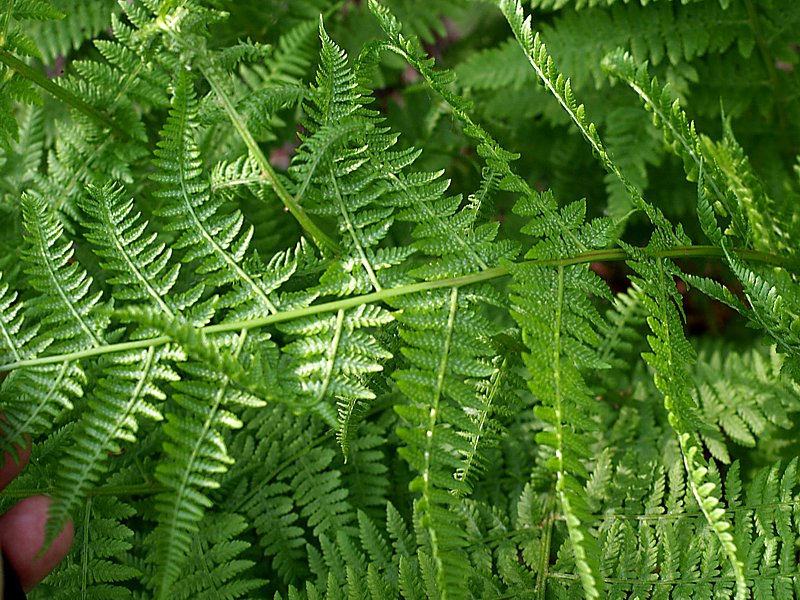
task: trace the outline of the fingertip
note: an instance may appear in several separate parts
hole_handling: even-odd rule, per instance
[[[52,499],[45,496],[33,496],[20,501],[0,518],[0,544],[5,558],[14,569],[26,591],[31,589],[49,574],[70,550],[74,536],[72,521],[69,521],[43,554],[38,555],[45,542],[45,528],[48,518],[48,512]]]

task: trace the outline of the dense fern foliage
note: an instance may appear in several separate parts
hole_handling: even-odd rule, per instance
[[[2,494],[3,508],[30,494],[52,495],[49,540],[71,519],[77,531],[73,551],[30,597],[119,599],[276,598],[689,598],[800,598],[800,155],[800,11],[795,0],[580,1],[556,0],[267,0],[6,0],[0,3],[0,407],[3,452],[32,441],[34,461]]]

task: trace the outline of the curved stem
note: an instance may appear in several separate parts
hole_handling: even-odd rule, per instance
[[[303,228],[320,247],[325,247],[335,253],[340,253],[341,249],[335,240],[323,232],[320,228],[309,216],[297,200],[281,183],[275,171],[256,141],[212,68],[204,65],[200,70],[220,102],[223,109],[261,171],[261,179],[270,186],[286,208]]]
[[[394,298],[436,289],[459,287],[499,278],[510,274],[506,267],[500,266],[461,276],[432,281],[420,282],[337,300],[286,311],[261,317],[206,326],[200,329],[206,334],[229,333],[235,331],[246,331],[314,315],[348,309],[367,304],[387,301]],[[0,373],[20,368],[40,366],[81,359],[100,355],[164,345],[174,340],[168,336],[159,336],[152,338],[106,345],[74,352],[12,362],[0,366]],[[572,257],[523,261],[523,264],[534,264],[540,266],[566,266],[598,262],[625,261],[629,257],[623,249],[605,249],[585,252]],[[724,250],[715,246],[677,246],[653,253],[653,257],[679,259],[725,258]],[[733,253],[741,259],[782,267],[790,265],[788,258],[768,253],[745,249],[734,249]]]

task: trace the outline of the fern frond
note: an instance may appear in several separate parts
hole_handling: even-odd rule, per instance
[[[565,516],[573,555],[585,596],[589,598],[599,598],[603,584],[599,569],[600,550],[596,539],[589,529],[593,521],[584,482],[590,477],[585,464],[590,458],[591,435],[597,431],[598,408],[591,396],[582,373],[589,369],[601,369],[608,366],[595,357],[595,349],[600,345],[597,331],[603,320],[588,299],[589,294],[609,297],[605,285],[586,266],[549,268],[532,265],[512,265],[510,269],[515,281],[511,313],[523,329],[523,339],[531,353],[523,355],[530,378],[529,387],[540,403],[534,410],[546,427],[537,437],[538,442],[552,449],[555,455],[547,463],[556,476],[555,489]],[[543,258],[568,255],[582,250],[607,246],[611,222],[600,218],[584,224],[585,205],[579,201],[559,210],[551,194],[534,194],[518,202],[514,210],[520,215],[533,218],[522,230],[539,240],[525,256]]]
[[[36,44],[29,34],[22,29],[21,22],[32,20],[47,20],[64,18],[64,14],[58,11],[49,0],[4,0],[0,5],[0,35],[2,48],[0,48],[0,60],[3,64],[0,68],[1,81],[0,86],[0,137],[0,146],[7,150],[10,149],[12,140],[18,139],[18,127],[15,115],[15,103],[41,104],[41,97],[29,81],[10,67],[4,56],[15,59],[15,54],[27,57],[38,57],[40,54]]]
[[[341,485],[341,472],[335,469],[328,469],[336,455],[334,450],[327,448],[319,448],[311,450],[299,460],[290,483],[302,516],[307,520],[307,524],[317,536],[324,533],[332,533],[343,528],[348,528],[355,516],[348,499],[349,491]]]
[[[558,50],[559,65],[570,77],[577,87],[582,87],[592,79],[599,85],[603,78],[601,63],[605,55],[618,48],[632,52],[638,64],[646,63],[678,65],[705,56],[724,52],[736,44],[743,55],[750,55],[755,44],[755,37],[744,6],[736,4],[726,9],[717,2],[694,2],[673,6],[668,1],[646,6],[641,3],[617,3],[610,7],[576,11],[561,11],[553,21],[542,27],[542,35],[550,47]]]
[[[275,47],[269,63],[265,65],[243,65],[240,69],[244,81],[254,90],[261,89],[271,84],[282,82],[291,84],[295,84],[304,77],[315,58],[315,50],[313,46],[318,30],[318,24],[311,20],[304,21],[288,30],[283,32]]]
[[[223,199],[210,197],[207,181],[202,177],[202,165],[199,159],[199,151],[195,139],[197,105],[190,78],[182,72],[176,81],[170,117],[164,127],[156,154],[156,164],[160,171],[152,178],[162,185],[158,194],[165,202],[159,213],[169,220],[168,227],[180,233],[173,245],[174,249],[185,250],[184,262],[199,261],[196,272],[204,277],[206,285],[214,287],[232,284],[234,289],[223,295],[219,302],[221,306],[232,309],[236,318],[277,313],[276,299],[270,296],[273,290],[291,275],[291,267],[283,270],[270,286],[247,267],[246,260],[253,226],[244,226],[243,216],[238,209],[223,213]]]
[[[85,193],[84,185],[91,183],[100,185],[111,179],[124,182],[133,182],[133,171],[150,155],[146,144],[148,136],[143,121],[143,115],[155,108],[169,106],[167,91],[169,79],[164,63],[170,64],[167,56],[154,58],[147,53],[152,40],[142,39],[140,30],[133,28],[125,17],[131,18],[141,7],[136,3],[120,4],[124,17],[112,13],[111,27],[115,40],[97,40],[95,44],[102,58],[98,60],[84,60],[73,63],[75,71],[60,81],[64,89],[83,103],[77,106],[71,98],[66,101],[74,107],[72,123],[61,120],[57,123],[56,139],[48,155],[48,171],[36,179],[36,189],[56,209],[68,215],[77,216],[76,200]],[[83,105],[91,107],[94,112],[87,112]],[[143,111],[138,106],[148,106]]]
[[[92,279],[74,259],[73,244],[63,239],[61,225],[42,200],[33,196],[24,196],[22,200],[23,218],[28,232],[23,257],[32,287],[40,292],[27,303],[29,317],[38,319],[38,328],[34,330],[25,328],[19,314],[20,304],[14,304],[16,296],[3,289],[3,346],[6,359],[33,358],[46,348],[56,352],[103,346],[112,304],[102,302],[102,292],[91,293]],[[72,408],[71,396],[81,396],[85,376],[80,366],[73,362],[63,362],[57,365],[28,369],[15,373],[2,389],[7,394],[7,421],[3,426],[8,445],[21,444],[23,434],[37,434],[44,428],[49,427],[61,412]],[[38,338],[36,332],[46,330],[46,337]]]
[[[456,470],[454,477],[458,480],[466,482],[472,489],[488,468],[487,450],[496,447],[498,440],[505,431],[501,424],[501,419],[507,419],[514,414],[519,402],[516,395],[523,386],[515,372],[519,366],[517,360],[510,356],[500,360],[493,360],[494,370],[488,379],[477,380],[476,386],[480,399],[477,403],[479,408],[466,411],[473,422],[473,429],[465,434],[470,444],[470,450],[463,454],[462,465]]]
[[[618,179],[630,195],[634,206],[645,213],[652,223],[664,231],[672,231],[672,227],[660,210],[645,201],[641,192],[621,170],[606,150],[593,123],[587,119],[584,106],[575,99],[570,81],[557,68],[538,32],[534,34],[530,16],[525,16],[520,0],[500,0],[500,8],[507,20],[522,50],[543,85],[555,98],[592,149],[593,154],[607,171]],[[672,234],[675,244],[688,243],[679,226]]]
[[[63,413],[73,409],[73,400],[83,395],[83,388],[86,382],[86,375],[76,362],[64,362],[56,366],[33,368],[16,371],[4,382],[0,394],[0,400],[4,408],[5,421],[1,425],[3,433],[3,450],[16,457],[17,448],[27,446],[26,436],[38,434],[49,429]]]
[[[610,74],[623,80],[638,94],[648,110],[652,112],[654,125],[661,129],[668,146],[683,162],[688,181],[701,181],[700,173],[705,171],[706,179],[702,180],[704,185],[708,183],[709,189],[714,200],[721,203],[729,215],[733,232],[745,244],[750,238],[748,225],[741,213],[741,208],[729,192],[723,177],[713,160],[704,151],[693,122],[689,121],[679,102],[674,96],[668,86],[662,86],[656,78],[650,79],[646,64],[637,66],[630,54],[617,52],[604,58],[604,67]]]
[[[398,305],[404,311],[397,316],[402,326],[401,333],[408,346],[402,350],[412,366],[394,373],[399,387],[410,400],[409,404],[396,406],[395,410],[406,422],[397,432],[407,446],[400,449],[401,456],[420,474],[412,481],[411,489],[421,494],[417,507],[429,540],[436,584],[443,597],[464,598],[469,577],[468,559],[463,550],[466,542],[454,510],[458,494],[466,494],[470,488],[467,481],[452,477],[455,471],[471,460],[473,451],[469,436],[480,436],[481,432],[469,415],[473,411],[488,412],[470,379],[488,378],[494,370],[485,358],[493,353],[485,338],[488,325],[470,306],[469,295],[455,288],[435,292],[426,297],[412,298]]]
[[[645,305],[650,315],[648,323],[653,333],[648,339],[653,352],[642,354],[655,373],[654,382],[663,395],[670,425],[677,434],[683,463],[687,471],[689,488],[725,554],[735,576],[737,600],[746,598],[747,588],[744,566],[734,539],[730,532],[731,525],[720,505],[719,485],[709,480],[709,469],[714,467],[711,461],[707,467],[696,435],[704,426],[696,405],[690,393],[691,378],[686,367],[695,361],[696,354],[684,336],[679,309],[681,301],[670,278],[677,275],[677,269],[663,260],[648,260],[639,252],[637,261],[629,264],[644,278],[634,278],[645,294]]]
[[[461,198],[442,198],[450,182],[437,182],[443,173],[419,173],[413,178],[393,178],[392,182],[405,210],[398,214],[398,219],[413,220],[424,223],[415,229],[414,234],[421,249],[432,255],[448,255],[434,271],[417,270],[415,275],[428,278],[445,277],[447,272],[459,273],[462,269],[482,270],[501,258],[511,258],[516,255],[517,245],[511,242],[492,244],[498,226],[494,223],[485,223],[475,227],[480,212],[484,204],[490,203],[492,191],[502,186],[502,179],[511,172],[510,163],[519,156],[502,148],[485,129],[475,123],[468,114],[469,102],[453,92],[451,85],[456,77],[452,71],[435,69],[435,60],[424,52],[415,38],[406,38],[401,32],[401,25],[393,14],[376,0],[370,0],[369,8],[388,37],[388,42],[368,47],[362,54],[361,61],[375,60],[373,55],[383,50],[394,52],[403,58],[422,75],[426,82],[447,104],[456,116],[465,126],[465,133],[478,142],[478,153],[486,161],[479,190],[469,198],[469,206],[460,212],[457,219],[452,219],[461,202]],[[450,239],[449,244],[442,244],[441,239]],[[451,248],[445,246],[454,243],[458,246]]]
[[[797,514],[793,507],[796,503],[798,482],[797,459],[794,458],[785,465],[777,464],[759,471],[746,488],[746,497],[742,507],[752,506],[761,507],[752,511],[748,510],[741,518],[753,530],[747,541],[751,543],[747,557],[748,574],[756,577],[753,587],[754,598],[791,598],[798,584],[798,576],[793,564],[792,550],[798,542]],[[767,577],[760,578],[754,573],[768,573]]]
[[[779,351],[787,355],[786,368],[799,382],[800,368],[800,293],[796,277],[785,271],[776,269],[772,271],[751,268],[726,250],[727,258],[732,270],[743,284],[746,296],[753,310],[752,319],[757,323],[776,341]]]
[[[245,426],[249,439],[239,435],[233,442],[233,449],[246,448],[254,458],[247,464],[238,463],[231,468],[230,475],[234,478],[239,470],[244,470],[250,477],[249,493],[234,505],[234,510],[246,514],[253,524],[265,556],[271,564],[277,579],[286,584],[304,580],[308,573],[305,523],[294,495],[293,478],[301,467],[297,459],[313,448],[322,432],[321,420],[311,418],[310,413],[297,417],[286,407],[275,407],[269,411],[261,411],[256,415],[249,415]]]
[[[365,513],[358,511],[358,529],[352,532],[338,531],[334,536],[321,538],[321,553],[318,576],[317,592],[329,598],[336,597],[361,598],[368,600],[379,600],[383,598],[423,598],[419,582],[421,576],[416,559],[397,549],[393,550],[379,528]],[[391,531],[393,527],[405,528],[405,524],[389,503],[386,521]]]
[[[4,205],[10,210],[11,214],[16,214],[19,210],[18,198],[14,197],[17,190],[27,189],[35,179],[43,162],[45,141],[44,122],[44,112],[41,107],[33,106],[27,106],[19,116],[19,126],[18,139],[7,149],[0,148],[2,158],[3,190],[0,205]]]
[[[769,196],[743,149],[735,138],[730,120],[723,115],[723,138],[721,142],[715,143],[705,137],[701,139],[702,149],[718,170],[719,178],[735,197],[742,219],[746,220],[750,235],[747,243],[758,249],[792,255],[796,249],[788,247],[784,240],[790,235],[791,210],[783,208]]]
[[[56,0],[55,5],[64,18],[56,20],[49,20],[36,24],[28,29],[39,50],[41,58],[45,65],[52,65],[59,58],[63,59],[77,50],[86,42],[94,38],[110,26],[111,15],[119,12],[119,7],[111,3],[89,3],[78,0]]]
[[[365,305],[351,311],[340,310],[334,315],[301,319],[281,326],[281,330],[299,338],[284,347],[284,352],[295,357],[299,366],[294,368],[300,393],[332,426],[337,427],[346,457],[349,428],[358,423],[349,421],[357,403],[374,399],[376,395],[364,384],[364,378],[367,374],[382,370],[381,362],[392,357],[366,329],[385,325],[393,320],[389,312],[377,305]],[[338,399],[339,415],[334,414],[332,405],[325,400],[331,396]]]
[[[168,46],[184,57],[192,57],[193,62],[199,65],[201,73],[211,87],[216,97],[250,154],[260,167],[265,184],[269,185],[300,226],[309,233],[314,242],[329,250],[338,251],[338,244],[329,236],[311,219],[295,197],[291,195],[257,143],[242,116],[237,111],[226,73],[220,64],[219,55],[208,50],[209,25],[224,19],[225,13],[220,11],[207,9],[196,5],[182,6],[176,7],[165,7],[156,22],[159,34],[163,35]]]
[[[25,318],[23,310],[23,304],[19,297],[18,293],[11,290],[8,283],[3,282],[3,276],[0,272],[0,332],[2,332],[2,345],[0,345],[0,364],[12,363],[39,354],[49,345],[51,340],[38,338],[39,325],[25,323]]]
[[[25,436],[38,433],[50,427],[62,411],[73,409],[72,397],[81,396],[85,376],[81,368],[74,362],[67,362],[59,365],[15,370],[0,388],[0,396],[5,418],[0,424],[3,434],[2,449],[16,456],[17,447],[26,447]],[[39,326],[26,324],[22,303],[0,276],[0,364],[11,363],[38,356],[52,343],[52,338],[39,336]]]
[[[96,485],[104,471],[110,455],[120,452],[120,442],[136,443],[139,418],[144,417],[157,421],[164,420],[159,407],[167,396],[161,388],[164,382],[178,381],[179,377],[168,363],[185,360],[185,356],[179,349],[169,346],[151,347],[146,350],[115,355],[103,371],[103,375],[95,384],[89,397],[87,410],[79,421],[74,434],[74,444],[67,448],[65,457],[62,461],[53,503],[50,507],[46,533],[53,540],[84,497],[90,486]]]
[[[296,194],[307,202],[311,211],[336,218],[344,252],[343,259],[323,277],[325,293],[342,294],[377,290],[396,282],[390,269],[406,258],[411,251],[392,248],[379,248],[393,225],[393,207],[389,199],[390,180],[401,169],[410,165],[416,157],[415,151],[391,152],[399,137],[380,125],[382,120],[375,111],[365,108],[371,100],[347,60],[347,55],[329,36],[321,24],[320,35],[322,44],[321,59],[314,91],[306,105],[308,116],[305,126],[309,133],[303,136],[301,145],[290,169],[297,186]]]
[[[125,556],[134,546],[134,532],[126,523],[136,515],[136,510],[132,505],[117,498],[96,497],[86,499],[82,509],[75,514],[76,543],[73,551],[43,585],[42,592],[57,600],[67,600],[78,597],[94,600],[128,600],[134,597],[128,585],[142,574]]]
[[[220,381],[218,373],[203,364],[185,362],[180,369],[191,378],[173,383],[175,390],[173,397],[175,412],[167,412],[164,431],[169,439],[164,445],[165,458],[156,469],[155,477],[168,490],[157,497],[156,506],[159,524],[152,533],[153,548],[149,559],[157,568],[157,575],[151,585],[156,598],[167,598],[172,592],[191,548],[193,536],[199,531],[200,522],[211,503],[207,493],[219,487],[218,477],[227,471],[234,460],[229,454],[222,431],[240,428],[243,424],[234,411],[243,407],[264,406],[263,401],[245,392],[235,389],[227,377]],[[247,336],[243,333],[236,342],[234,357],[240,352]]]
[[[668,88],[660,86],[656,79],[650,80],[645,67],[636,68],[628,55],[617,55],[608,59],[608,66],[616,75],[625,79],[653,112],[655,123],[663,129],[665,138],[683,159],[687,176],[698,181],[697,209],[701,227],[708,238],[723,249],[731,269],[743,285],[753,311],[746,311],[739,300],[718,284],[695,277],[690,279],[713,297],[744,313],[768,332],[777,341],[782,352],[787,354],[786,370],[797,373],[800,324],[800,295],[796,294],[797,282],[793,275],[784,270],[758,272],[728,250],[736,238],[745,243],[752,243],[755,229],[763,240],[767,224],[773,220],[772,204],[751,170],[728,125],[725,126],[725,143],[716,147],[708,141],[703,144],[677,101],[671,99]],[[719,214],[730,219],[730,226],[723,230],[719,223]],[[730,170],[735,165],[743,172],[741,177]],[[779,233],[776,239],[783,237],[780,227],[774,227]],[[709,191],[717,200],[713,206]]]
[[[233,599],[250,596],[252,592],[264,586],[266,581],[246,576],[247,572],[256,562],[240,556],[251,546],[248,542],[235,538],[247,528],[247,523],[243,516],[234,513],[210,514],[203,520],[199,532],[193,535],[192,545],[188,560],[192,567],[190,571],[181,578],[172,591],[173,597],[184,600],[223,598]]]
[[[746,353],[717,351],[701,355],[695,368],[696,394],[706,423],[712,424],[732,441],[743,446],[755,446],[758,439],[768,438],[773,427],[790,429],[795,425],[791,414],[800,410],[800,388],[781,376],[782,358],[773,347],[767,357],[755,350]],[[728,450],[720,440],[721,436],[709,436],[703,431],[703,438],[714,456],[723,462],[730,462]]]
[[[457,66],[456,73],[460,84],[473,90],[490,90],[508,88],[517,88],[534,82],[534,77],[529,65],[520,54],[517,43],[509,39],[498,46],[472,55]]]
[[[148,223],[141,221],[141,213],[135,212],[133,199],[124,200],[124,189],[111,183],[101,188],[89,186],[86,195],[79,200],[79,206],[91,219],[83,222],[89,230],[85,236],[97,249],[97,255],[105,260],[100,264],[105,270],[117,274],[107,280],[109,284],[116,286],[118,298],[152,305],[173,319],[183,309],[196,303],[202,290],[202,286],[196,286],[186,294],[169,294],[179,277],[180,265],[171,262],[172,250],[165,245],[156,243],[156,233],[145,234]]]
[[[63,227],[42,199],[35,196],[25,196],[22,201],[24,222],[27,230],[27,247],[23,253],[30,284],[41,293],[28,303],[32,315],[42,316],[41,325],[47,328],[48,336],[54,340],[51,350],[67,351],[102,345],[110,315],[110,304],[101,304],[102,292],[91,293],[92,279],[74,259],[74,245],[62,237]]]
[[[297,197],[304,197],[311,211],[336,218],[342,235],[343,256],[331,265],[320,279],[319,293],[341,295],[376,291],[409,280],[404,272],[397,268],[415,249],[386,247],[383,243],[393,225],[393,216],[399,195],[394,184],[404,176],[401,170],[410,166],[419,155],[415,150],[391,151],[398,137],[381,126],[377,113],[364,107],[370,100],[347,61],[347,56],[321,26],[322,51],[315,89],[307,106],[306,134],[290,170],[297,183]],[[391,357],[372,334],[354,330],[387,325],[392,319],[390,313],[376,306],[366,306],[350,312],[339,311],[335,318],[300,321],[284,329],[291,334],[305,334],[304,339],[291,343],[286,351],[306,361],[302,371],[296,370],[306,395],[333,421],[332,410],[321,403],[326,394],[334,396],[338,404],[338,436],[346,457],[349,440],[361,419],[366,402],[376,396],[364,383],[366,375],[382,370],[381,364]],[[408,198],[405,202],[425,202],[420,198]]]

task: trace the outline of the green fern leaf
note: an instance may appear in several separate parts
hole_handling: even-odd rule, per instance
[[[133,181],[132,171],[150,155],[146,142],[148,137],[143,121],[143,114],[169,105],[167,91],[169,78],[162,59],[154,59],[146,53],[149,42],[140,30],[131,27],[131,21],[146,27],[147,20],[142,18],[140,5],[135,3],[120,4],[124,16],[112,14],[111,27],[115,40],[97,40],[96,46],[102,58],[98,60],[84,60],[73,62],[74,70],[59,81],[65,92],[73,97],[74,117],[70,123],[58,120],[56,139],[49,152],[47,173],[36,176],[36,189],[58,212],[80,218],[75,202],[85,193],[84,185],[90,183],[101,185],[110,179],[126,182]],[[150,107],[144,112],[136,105],[145,105]]]
[[[63,240],[61,225],[42,200],[32,196],[25,196],[22,201],[25,226],[28,231],[27,245],[23,253],[31,285],[41,293],[28,303],[28,315],[39,320],[39,327],[48,332],[45,338],[36,340],[34,331],[24,329],[17,308],[13,308],[14,297],[4,290],[4,346],[15,360],[30,358],[47,348],[53,352],[83,350],[104,345],[111,305],[102,301],[102,292],[91,293],[92,279],[73,258],[73,243]],[[85,375],[75,362],[64,361],[56,365],[25,370],[15,374],[4,386],[3,391],[8,394],[8,421],[4,428],[8,444],[21,444],[23,434],[35,434],[49,426],[61,412],[72,408],[71,396],[81,396]]]
[[[650,284],[638,277],[634,279],[646,294],[646,305],[652,316],[647,321],[653,333],[648,339],[653,352],[643,354],[644,358],[655,372],[654,382],[664,396],[665,407],[669,415],[669,423],[678,436],[680,449],[688,477],[689,488],[725,554],[735,577],[737,598],[745,598],[747,589],[744,567],[733,537],[730,532],[731,526],[720,503],[719,492],[713,492],[720,487],[708,478],[709,469],[714,467],[712,462],[706,467],[696,435],[703,427],[703,421],[699,418],[697,407],[690,394],[690,378],[686,367],[695,361],[694,350],[685,339],[677,306],[679,301],[673,284],[667,284],[667,277],[675,275],[677,270],[663,261],[647,261],[640,252],[631,252],[640,259],[631,265],[634,269],[648,280]]]
[[[76,544],[72,553],[47,580],[41,591],[51,598],[59,600],[81,597],[90,600],[128,600],[134,598],[133,592],[125,586],[141,575],[141,571],[135,566],[126,554],[132,549],[135,537],[134,532],[126,523],[137,514],[132,505],[115,498],[88,498],[81,510],[76,515]]]
[[[469,303],[456,287],[400,304],[404,312],[398,317],[403,327],[401,333],[410,347],[403,349],[413,368],[394,372],[399,388],[411,399],[411,404],[395,406],[395,410],[407,423],[397,431],[407,446],[400,450],[402,456],[419,474],[411,484],[411,489],[422,494],[416,506],[429,537],[433,572],[437,587],[443,597],[465,598],[469,570],[467,558],[462,551],[466,541],[454,511],[457,496],[450,493],[466,494],[469,490],[468,482],[453,478],[453,472],[461,466],[463,457],[472,457],[472,448],[467,437],[461,433],[480,435],[473,422],[466,413],[466,409],[480,409],[474,388],[463,378],[488,377],[494,370],[483,360],[491,354],[491,347],[481,339],[486,323],[474,312],[468,309]]]
[[[32,20],[43,20],[60,19],[64,17],[48,0],[4,0],[0,5],[0,31],[2,31],[2,52],[13,60],[17,60],[14,54],[37,57],[40,55],[36,43],[21,27],[21,22]],[[28,104],[41,104],[41,98],[29,81],[10,68],[6,59],[0,67],[2,78],[0,101],[0,146],[10,150],[11,141],[18,139],[18,127],[14,112],[16,101]]]
[[[142,302],[156,307],[166,315],[174,319],[185,307],[196,305],[203,288],[198,285],[184,294],[169,294],[180,275],[180,265],[171,263],[172,250],[163,244],[155,244],[156,234],[143,235],[148,224],[141,221],[141,214],[134,212],[134,201],[123,199],[124,189],[111,185],[100,188],[89,186],[87,195],[79,201],[79,206],[91,219],[84,224],[89,228],[86,238],[98,248],[97,253],[103,259],[102,268],[117,275],[108,279],[108,283],[118,287],[117,296],[123,299]]]
[[[511,272],[515,280],[512,314],[524,331],[523,339],[530,350],[524,357],[530,378],[529,387],[540,403],[534,410],[546,429],[537,435],[537,442],[553,449],[555,456],[548,461],[548,466],[556,475],[556,489],[567,524],[572,551],[586,597],[598,598],[603,588],[599,572],[599,545],[589,529],[592,519],[584,482],[590,476],[584,464],[590,457],[591,433],[596,431],[597,408],[589,394],[582,371],[607,367],[594,356],[599,340],[596,331],[602,319],[586,297],[587,292],[607,296],[605,286],[585,267],[540,267],[533,265],[511,265]],[[558,211],[551,194],[523,198],[514,209],[521,215],[534,217],[525,228],[526,232],[542,239],[528,253],[529,257],[568,255],[579,249],[606,246],[608,227],[601,224],[584,223],[584,210],[579,202]],[[543,298],[554,299],[552,303],[542,303]]]
[[[233,599],[251,596],[252,592],[264,586],[266,581],[246,576],[247,571],[256,563],[241,556],[251,545],[242,539],[233,539],[247,529],[247,523],[243,516],[234,513],[208,515],[204,520],[199,532],[193,536],[191,551],[188,560],[192,567],[191,571],[181,578],[173,591],[174,597],[181,600],[223,598]]]
[[[55,0],[55,6],[63,17],[57,20],[48,20],[37,23],[28,29],[39,50],[42,61],[47,65],[52,65],[60,58],[62,59],[78,50],[84,43],[94,38],[110,26],[111,15],[119,11],[119,7],[109,3],[88,3],[77,0]]]
[[[555,64],[539,34],[534,34],[530,16],[525,17],[520,0],[500,0],[500,7],[525,55],[544,87],[553,95],[592,149],[593,153],[607,171],[616,177],[629,193],[635,207],[644,212],[653,223],[665,232],[672,231],[672,227],[659,209],[645,201],[640,191],[621,170],[604,147],[594,124],[587,119],[584,106],[575,99],[570,81],[556,68]],[[687,242],[679,226],[672,235],[676,245]]]
[[[370,333],[362,331],[366,328],[384,325],[393,319],[385,309],[368,305],[348,312],[343,310],[325,318],[302,319],[280,327],[285,332],[300,338],[284,347],[285,352],[302,360],[302,366],[296,369],[301,397],[307,397],[310,406],[315,406],[332,425],[339,423],[340,441],[345,442],[348,435],[347,431],[358,421],[349,422],[358,403],[374,399],[376,395],[362,382],[365,374],[382,370],[379,361],[391,358],[391,354],[384,350]],[[340,413],[338,419],[323,403],[329,395],[339,399]],[[347,455],[346,442],[342,448]]]
[[[200,522],[211,501],[207,495],[209,491],[219,487],[218,476],[226,471],[234,461],[227,449],[221,431],[242,427],[242,423],[233,411],[238,407],[263,406],[263,401],[233,387],[227,378],[220,382],[217,375],[205,365],[187,362],[181,368],[191,379],[174,383],[176,392],[173,397],[176,412],[167,412],[164,430],[170,440],[163,447],[168,458],[160,463],[156,470],[156,477],[168,490],[157,497],[156,507],[159,517],[159,524],[152,534],[153,548],[150,559],[158,568],[158,574],[153,583],[154,593],[157,598],[167,598],[177,581],[192,545],[192,536],[199,531]],[[244,342],[244,334],[238,342],[238,351]]]
[[[800,409],[800,389],[781,376],[782,359],[773,348],[769,356],[765,356],[755,350],[745,353],[730,351],[723,354],[719,351],[701,357],[696,366],[697,395],[704,414],[704,422],[713,424],[735,443],[754,447],[758,439],[768,438],[770,431],[775,431],[774,427],[791,428],[793,423],[792,414]],[[726,447],[719,444],[718,437],[707,438],[704,432],[704,439],[718,460],[731,462]]]
[[[238,470],[252,471],[252,482],[248,487],[249,493],[234,505],[235,510],[247,515],[254,527],[265,556],[270,559],[274,573],[282,582],[289,584],[300,581],[308,576],[308,558],[305,522],[302,517],[294,493],[294,478],[301,466],[297,459],[313,448],[321,433],[321,420],[311,418],[311,412],[298,418],[287,407],[273,407],[273,410],[248,414],[246,429],[251,436],[249,442],[243,441],[243,436],[237,436],[233,443],[233,450],[247,450],[252,443],[252,462],[234,465],[230,472],[230,477],[236,477]]]
[[[28,234],[28,247],[23,253],[31,285],[42,293],[29,304],[32,315],[43,315],[41,325],[47,328],[49,337],[54,339],[51,351],[68,351],[105,344],[104,337],[109,318],[110,305],[101,304],[102,293],[89,293],[93,281],[74,259],[73,244],[62,239],[63,227],[57,220],[43,200],[34,196],[25,196],[22,201],[25,224]]]
[[[139,417],[144,416],[160,422],[163,417],[158,407],[166,397],[158,383],[179,380],[177,373],[169,366],[169,362],[182,360],[186,357],[181,351],[169,346],[156,348],[152,347],[145,350],[116,355],[104,370],[104,376],[96,383],[88,400],[87,410],[79,421],[74,434],[74,444],[67,448],[58,477],[58,484],[50,510],[46,531],[51,540],[63,529],[64,524],[80,503],[90,486],[97,485],[109,456],[121,451],[120,442],[135,443]]]
[[[750,268],[742,261],[727,251],[727,244],[723,244],[731,268],[743,284],[747,298],[753,309],[752,317],[777,342],[779,351],[787,355],[786,369],[795,372],[795,380],[800,382],[796,370],[800,360],[800,295],[795,278],[784,270],[765,271],[759,272],[754,268]]]
[[[653,115],[653,123],[662,130],[665,141],[672,151],[683,160],[685,172],[689,181],[701,181],[700,173],[704,171],[706,175],[703,184],[707,183],[714,201],[719,202],[730,217],[734,234],[742,241],[750,239],[749,228],[741,213],[741,208],[731,194],[724,192],[727,188],[722,174],[711,157],[707,155],[695,130],[694,123],[689,121],[679,102],[674,96],[668,86],[662,86],[656,78],[650,79],[646,64],[637,67],[629,53],[615,52],[604,59],[604,67],[608,73],[625,81],[638,94],[645,105]]]
[[[82,395],[82,385],[85,381],[85,374],[75,362],[68,362],[57,365],[15,370],[0,388],[0,400],[4,409],[5,419],[0,423],[3,433],[3,450],[16,457],[17,448],[26,446],[25,436],[32,432],[37,433],[49,428],[59,414],[65,410],[73,410],[72,398]],[[3,283],[0,276],[0,330],[2,337],[0,364],[14,363],[37,357],[51,344],[52,338],[38,336],[39,326],[26,324],[23,310],[23,303],[18,300],[18,293],[10,291],[9,284]]]
[[[704,55],[723,53],[736,43],[743,54],[749,54],[754,46],[755,36],[748,22],[746,7],[735,4],[729,9],[724,9],[716,2],[683,2],[677,6],[664,2],[648,6],[641,3],[591,2],[586,4],[614,6],[585,10],[561,11],[552,22],[542,26],[543,37],[551,48],[558,49],[557,56],[560,65],[578,87],[583,87],[593,79],[595,84],[600,84],[603,78],[600,66],[605,55],[619,48],[632,52],[637,63],[680,65]]]
[[[270,295],[277,285],[268,286],[244,264],[253,230],[250,225],[243,230],[243,215],[237,210],[227,213],[220,213],[223,203],[221,199],[210,197],[207,183],[202,177],[202,168],[194,136],[197,108],[189,77],[182,72],[176,82],[172,108],[156,152],[159,174],[152,177],[163,186],[158,195],[166,201],[159,214],[169,219],[169,228],[180,234],[172,247],[185,251],[184,262],[198,261],[197,273],[203,276],[206,285],[214,287],[235,283],[234,289],[220,298],[219,305],[233,309],[231,319],[266,315],[277,312],[276,299]],[[292,269],[288,268],[278,276],[278,286],[291,275]]]

